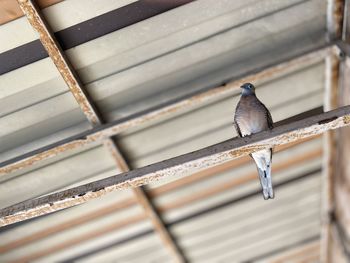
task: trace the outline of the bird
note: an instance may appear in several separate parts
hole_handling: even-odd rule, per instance
[[[265,105],[256,97],[254,84],[246,83],[241,86],[242,90],[240,99],[236,107],[234,118],[234,125],[239,137],[243,137],[263,131],[273,129],[273,122],[271,114]],[[274,198],[274,194],[271,175],[271,169],[273,149],[268,147],[268,149],[260,150],[249,155],[252,157],[256,164],[264,198],[265,200]]]

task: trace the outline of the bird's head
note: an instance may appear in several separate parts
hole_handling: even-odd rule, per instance
[[[242,94],[245,95],[255,94],[255,88],[253,84],[249,83],[246,83],[241,86],[242,90]]]

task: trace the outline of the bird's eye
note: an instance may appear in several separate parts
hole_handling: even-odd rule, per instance
[[[252,85],[250,83],[248,86],[249,89],[252,89]]]

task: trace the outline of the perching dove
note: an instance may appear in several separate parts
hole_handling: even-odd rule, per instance
[[[234,126],[239,136],[242,137],[273,128],[273,121],[270,112],[262,102],[256,97],[254,84],[246,83],[241,86],[242,91],[240,100],[237,105],[234,118]],[[274,198],[274,194],[272,184],[271,172],[272,152],[272,148],[266,149],[252,153],[251,156],[254,160],[256,164],[263,192],[264,199]]]

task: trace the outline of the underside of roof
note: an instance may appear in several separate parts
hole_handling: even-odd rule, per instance
[[[158,1],[154,0],[66,0],[62,1],[38,1],[43,16],[80,82],[97,113],[98,125],[93,123],[75,96],[41,43],[38,35],[15,1],[4,1],[0,7],[0,88],[0,208],[4,209],[23,202],[82,185],[199,150],[231,139],[237,135],[233,127],[233,113],[240,96],[239,82],[246,80],[254,81],[258,98],[270,109],[274,122],[281,124],[323,113],[326,77],[326,60],[331,48],[326,40],[327,24],[327,3],[323,0],[239,0]],[[149,215],[134,189],[128,189],[110,192],[93,200],[37,217],[0,227],[0,262],[174,262],[174,251],[186,262],[288,262],[320,262],[322,164],[325,142],[319,134],[276,147],[273,158],[273,180],[276,196],[271,202],[263,200],[255,166],[250,156],[230,160],[218,165],[185,173],[172,173],[139,189],[155,214]],[[110,134],[106,144],[104,135],[90,142],[79,144],[84,133],[96,133],[107,125],[118,127],[118,131]],[[119,168],[109,144],[120,152],[127,168]],[[165,239],[154,224],[155,215],[169,237]],[[172,107],[192,98],[197,98],[178,108]],[[268,68],[269,74],[259,74]],[[60,147],[68,142],[70,147]],[[153,113],[164,109],[162,114]]]

